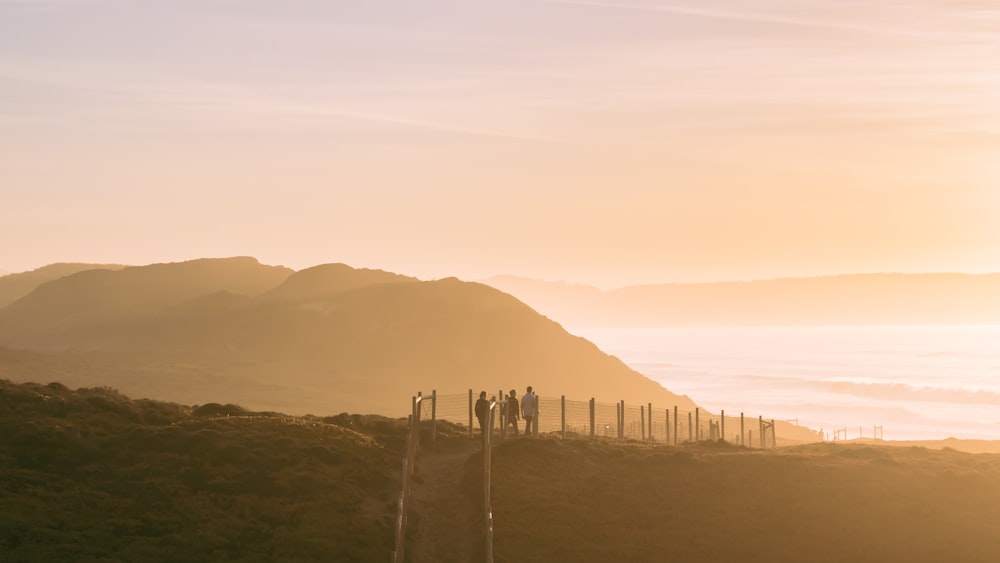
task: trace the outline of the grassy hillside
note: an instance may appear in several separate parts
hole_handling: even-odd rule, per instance
[[[106,387],[71,391],[60,384],[14,384],[0,379],[0,540],[0,561],[387,561],[393,548],[393,527],[406,422],[374,416],[293,417],[271,412],[251,412],[231,404],[210,403],[193,407],[150,400],[131,400]],[[1000,561],[1000,540],[993,529],[1000,516],[1000,456],[911,447],[823,444],[758,451],[711,443],[652,448],[642,443],[545,438],[516,438],[500,443],[493,452],[494,553],[497,563],[567,561],[582,563],[614,561],[873,562]],[[484,533],[481,522],[481,454],[459,427],[441,423],[436,447],[425,441],[418,460],[407,552],[412,561],[468,560],[440,555],[481,553]]]
[[[565,561],[603,563],[610,561],[878,562],[897,561],[936,563],[941,561],[988,562],[1000,560],[1000,538],[994,530],[1000,518],[1000,455],[959,453],[955,451],[856,445],[817,444],[759,452],[725,445],[704,444],[673,448],[648,448],[604,442],[543,440],[512,440],[499,445],[494,454],[493,481],[496,561],[510,563]]]
[[[149,400],[131,400],[113,390],[100,388],[71,391],[59,384],[14,384],[0,379],[0,506],[0,561],[387,561],[393,549],[394,502],[400,487],[400,461],[406,421],[354,416],[297,418],[275,413],[250,412],[233,405],[207,404],[195,407]]]

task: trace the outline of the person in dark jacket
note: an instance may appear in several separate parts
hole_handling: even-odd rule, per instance
[[[487,433],[489,430],[489,423],[490,407],[489,402],[486,398],[486,391],[481,391],[480,396],[475,405],[475,414],[479,422],[481,433],[481,438],[484,445],[486,441]]]
[[[514,436],[518,436],[519,434],[518,422],[520,418],[520,408],[515,389],[511,389],[507,401],[507,422],[509,426],[513,426],[513,432]]]

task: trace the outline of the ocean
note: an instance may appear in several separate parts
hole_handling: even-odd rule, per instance
[[[955,438],[1000,440],[1000,325],[979,326],[738,327],[652,328],[580,328],[567,330],[585,338],[673,392],[685,394],[710,411],[786,420],[821,431],[829,438],[879,437],[889,440],[921,440]]]

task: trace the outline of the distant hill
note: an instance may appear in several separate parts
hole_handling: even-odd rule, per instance
[[[1000,274],[975,275],[944,273],[940,274],[863,274],[734,282],[642,285],[604,291],[588,287],[507,277],[490,278],[486,283],[517,296],[544,314],[572,327],[723,325],[840,325],[863,324],[985,324],[1000,323]]]
[[[265,300],[282,301],[300,301],[328,296],[341,292],[376,284],[387,283],[416,282],[420,280],[380,270],[355,269],[345,264],[324,264],[299,271],[278,286],[268,291],[264,296]]]
[[[522,389],[531,384],[543,398],[565,394],[573,398],[694,407],[690,399],[672,393],[507,294],[486,285],[451,278],[427,282],[376,270],[357,270],[344,265],[326,265],[295,272],[264,266],[249,258],[139,266],[118,271],[85,272],[45,284],[0,312],[0,357],[0,376],[15,380],[57,380],[70,385],[111,385],[132,395],[150,395],[173,401],[202,402],[209,396],[227,396],[248,406],[294,413],[344,411],[397,415],[406,414],[410,397],[418,390],[465,395],[466,389]],[[458,397],[453,416],[466,420],[465,400]]]
[[[162,312],[165,308],[221,290],[252,296],[260,295],[286,279],[294,272],[287,268],[261,265],[255,258],[240,257],[220,259],[202,259],[185,262],[132,267],[115,270],[86,270],[39,285],[29,294],[0,310],[0,343],[16,346],[47,339],[61,337],[72,346],[86,343],[74,341],[73,334],[86,334],[96,327],[115,325],[121,327],[132,321],[140,321],[148,316]]]
[[[0,273],[0,309],[28,294],[41,284],[83,271],[96,269],[111,270],[117,270],[127,267],[122,265],[110,264],[62,263],[55,263],[31,271],[19,273]]]

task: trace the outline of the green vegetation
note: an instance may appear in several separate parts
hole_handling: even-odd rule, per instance
[[[368,416],[298,417],[247,411],[235,405],[208,404],[194,407],[148,400],[132,400],[109,388],[70,390],[60,384],[16,384],[0,379],[0,506],[0,561],[387,561],[393,549],[395,502],[400,486],[400,459],[407,421]]]
[[[494,552],[497,563],[645,561],[878,562],[1000,562],[1000,539],[994,530],[1000,518],[1000,455],[884,446],[817,444],[759,452],[725,444],[703,443],[671,448],[586,440],[516,439],[499,444],[493,454],[493,511],[496,531]]]
[[[150,400],[132,400],[109,388],[69,389],[60,384],[16,384],[0,379],[0,561],[387,561],[393,549],[393,528],[407,421],[347,414],[324,418],[249,411],[236,405],[212,403],[192,407]],[[498,444],[493,453],[492,485],[495,531],[494,553],[497,563],[643,561],[830,561],[992,562],[1000,559],[1000,540],[992,530],[1000,519],[1000,456],[913,447],[819,444],[762,451],[709,442],[674,447],[552,437],[511,439]],[[406,556],[413,561],[463,561],[482,551],[481,455],[460,427],[440,422],[438,443],[423,445],[417,467]]]

